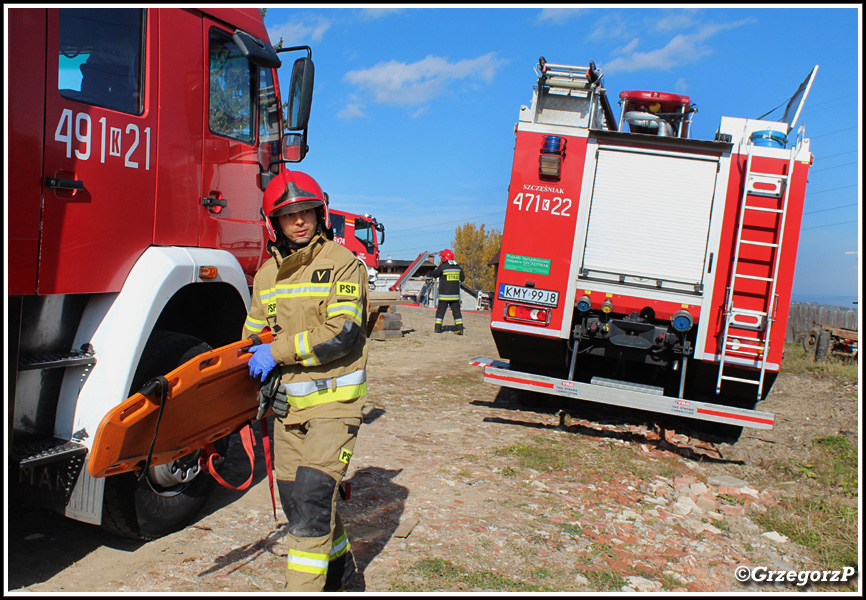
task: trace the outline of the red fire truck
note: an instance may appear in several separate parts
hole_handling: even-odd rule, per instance
[[[359,215],[330,208],[329,212],[334,234],[334,241],[346,247],[350,250],[370,268],[378,270],[379,262],[379,246],[385,241],[384,230],[384,225],[368,214]]]
[[[691,139],[690,127],[697,108],[686,95],[639,90],[622,92],[619,128],[597,67],[548,63],[541,57],[531,105],[520,108],[491,329],[501,360],[476,359],[486,382],[507,387],[711,422],[710,430],[735,435],[743,427],[772,428],[775,416],[753,409],[767,395],[780,368],[807,176],[813,158],[803,127],[792,133],[818,67],[814,68],[790,102],[781,122],[723,116],[712,140]]]
[[[279,50],[307,52],[294,62],[285,129],[277,71],[281,63],[257,9],[212,8],[10,8],[8,12],[8,211],[8,323],[9,383],[7,407],[10,464],[6,479],[29,501],[127,536],[152,539],[183,526],[204,503],[215,482],[202,471],[197,452],[149,469],[146,473],[93,478],[84,467],[100,420],[151,378],[165,373],[204,351],[237,341],[249,303],[252,278],[267,255],[260,211],[263,189],[285,162],[298,162],[304,158],[313,82],[313,66],[308,46]]]

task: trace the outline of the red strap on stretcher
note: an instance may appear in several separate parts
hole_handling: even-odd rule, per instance
[[[254,473],[254,452],[255,440],[249,422],[239,432],[243,447],[250,461],[250,475],[246,482],[236,487],[226,482],[218,473],[213,463],[216,459],[220,458],[213,445],[209,444],[205,447],[202,461],[205,468],[218,483],[224,487],[235,490],[244,490],[248,488],[252,481]],[[270,439],[266,418],[259,419],[261,427],[266,466],[271,496],[274,519],[277,520],[273,475]]]

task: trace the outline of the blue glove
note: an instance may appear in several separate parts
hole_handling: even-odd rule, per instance
[[[250,374],[251,377],[260,377],[260,381],[264,382],[271,371],[276,365],[270,350],[271,343],[251,346],[248,352],[252,355],[249,360]]]

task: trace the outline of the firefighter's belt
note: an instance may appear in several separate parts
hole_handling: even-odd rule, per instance
[[[259,416],[258,392],[261,383],[249,375],[247,349],[254,343],[270,343],[273,335],[265,331],[254,340],[246,339],[199,355],[164,376],[167,386],[151,386],[135,394],[108,412],[96,431],[87,466],[90,476],[99,477],[140,470],[146,465],[153,466],[169,463],[232,433]]]

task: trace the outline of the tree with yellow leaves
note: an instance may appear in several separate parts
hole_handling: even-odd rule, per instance
[[[455,229],[455,237],[452,242],[455,259],[464,269],[465,277],[465,285],[473,289],[488,291],[493,290],[495,273],[495,268],[487,264],[501,247],[502,233],[494,229],[486,231],[483,223],[479,228],[473,223],[467,223]]]

